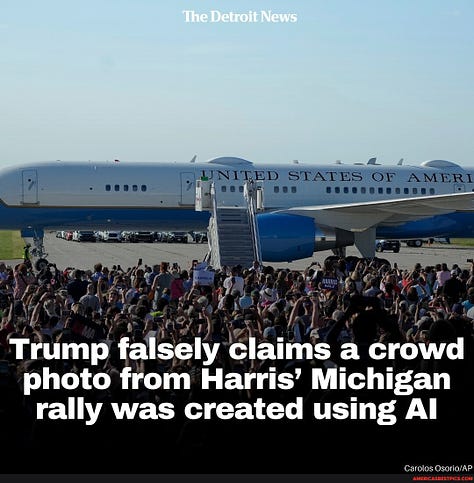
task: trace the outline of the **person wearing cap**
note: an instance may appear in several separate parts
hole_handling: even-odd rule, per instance
[[[451,314],[455,314],[460,316],[464,314],[464,308],[462,304],[460,303],[454,303],[451,309]]]
[[[270,326],[268,327],[266,327],[263,332],[263,339],[271,343],[275,343],[276,341],[277,335],[276,330],[274,327]]]
[[[208,297],[203,295],[199,297],[196,301],[197,306],[196,309],[198,311],[205,309],[206,314],[211,315],[213,311],[213,308],[209,301]]]
[[[269,305],[277,300],[277,294],[278,296],[276,289],[273,288],[273,284],[271,283],[270,285],[260,291],[261,301],[262,305],[263,304]]]
[[[319,329],[314,328],[316,329],[311,329],[309,336],[309,340],[312,345],[314,345],[320,341]]]

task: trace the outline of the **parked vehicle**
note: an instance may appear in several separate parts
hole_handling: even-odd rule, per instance
[[[73,234],[72,239],[73,241],[82,242],[88,241],[89,242],[95,242],[96,240],[96,236],[94,231],[74,231]]]
[[[171,243],[187,243],[188,241],[188,233],[186,232],[169,232],[166,238],[166,242]]]
[[[99,232],[98,233],[98,238],[100,241],[107,242],[120,242],[122,241],[121,232],[119,231],[101,231]]]
[[[427,239],[419,239],[403,240],[403,242],[405,242],[407,246],[411,247],[415,247],[419,248],[424,244],[422,243],[427,243],[431,244],[436,242],[437,243],[450,244],[450,238],[448,237],[431,237]]]
[[[154,240],[154,234],[153,232],[145,231],[137,231],[135,232],[124,232],[122,233],[122,237],[123,241],[127,241],[132,243],[143,242],[152,243]]]
[[[193,232],[191,235],[195,243],[203,243],[208,242],[208,233],[206,232]]]
[[[163,242],[166,241],[166,232],[162,231],[155,231],[153,233],[155,241],[159,242]]]
[[[399,240],[376,240],[375,247],[376,251],[379,252],[388,251],[392,251],[397,254],[400,250],[401,245]]]

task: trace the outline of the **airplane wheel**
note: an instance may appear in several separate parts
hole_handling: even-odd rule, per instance
[[[422,247],[422,240],[415,240],[414,242],[414,246],[418,248]]]
[[[39,258],[35,263],[35,267],[37,271],[40,271],[47,267],[49,263],[47,259],[43,258]]]
[[[383,252],[383,249],[381,244],[377,244],[376,249],[377,252]]]

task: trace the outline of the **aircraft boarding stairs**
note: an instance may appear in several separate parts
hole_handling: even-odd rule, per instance
[[[230,267],[239,264],[247,268],[251,267],[253,262],[256,258],[255,253],[253,237],[247,208],[243,207],[218,207],[216,211],[216,215],[211,218],[211,224],[209,232],[213,234],[210,238],[212,245],[218,249],[211,251],[211,262],[212,267],[224,265]]]
[[[209,209],[211,216],[208,231],[210,250],[208,261],[213,268],[230,267],[239,264],[243,267],[251,267],[254,260],[261,262],[261,253],[258,227],[256,222],[257,206],[257,196],[261,201],[263,195],[260,188],[251,180],[244,185],[244,190],[241,206],[232,206],[221,204],[217,199],[214,184],[206,180],[199,180],[196,187],[196,209]]]

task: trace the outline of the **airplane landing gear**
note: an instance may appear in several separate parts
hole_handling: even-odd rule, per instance
[[[26,243],[24,250],[24,259],[25,261],[29,260],[31,264],[30,257],[38,258],[34,264],[36,270],[40,271],[46,267],[49,263],[47,259],[48,253],[45,252],[43,240],[44,240],[44,230],[29,230],[27,231],[22,231],[21,235],[24,239]]]

